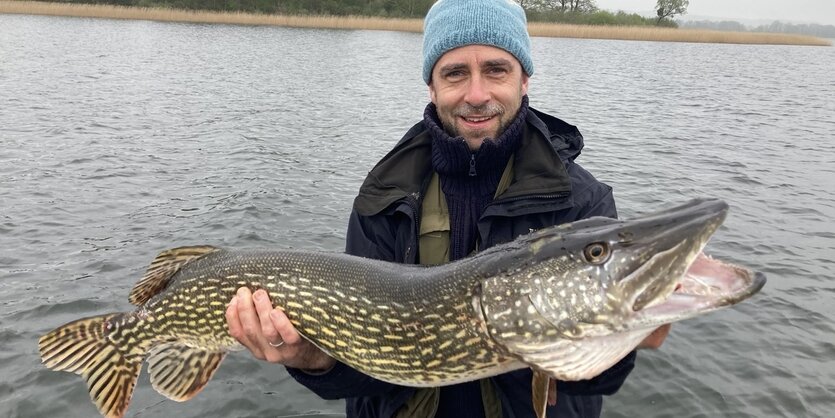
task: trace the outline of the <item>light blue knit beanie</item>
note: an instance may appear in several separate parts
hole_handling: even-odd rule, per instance
[[[527,75],[533,75],[533,64],[530,53],[531,43],[527,28],[526,14],[520,5],[511,0],[439,0],[431,8],[424,19],[423,58],[423,79],[429,85],[433,68],[441,56],[448,51],[463,46],[476,44],[494,46],[505,50],[517,58]]]

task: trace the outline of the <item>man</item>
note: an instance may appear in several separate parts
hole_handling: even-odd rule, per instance
[[[576,127],[528,107],[528,81],[533,72],[525,13],[515,2],[504,0],[440,0],[427,14],[424,25],[423,77],[428,86],[431,100],[425,111],[423,121],[411,128],[397,145],[372,170],[361,187],[349,221],[346,253],[402,263],[440,264],[510,240],[529,231],[594,216],[617,217],[611,190],[574,162],[583,147],[582,137]],[[281,311],[273,308],[265,292],[251,293],[241,288],[226,311],[230,332],[259,359],[284,364],[295,379],[325,399],[346,399],[347,415],[369,417],[532,417],[531,370],[520,370],[487,379],[439,388],[420,389],[398,386],[376,380],[332,359],[300,336]],[[634,366],[634,352],[596,378],[579,382],[558,382],[547,415],[553,417],[599,417],[603,395],[616,392]],[[670,327],[661,328],[642,345],[659,347]]]

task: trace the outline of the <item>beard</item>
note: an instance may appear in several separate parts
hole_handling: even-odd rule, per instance
[[[494,102],[476,106],[467,103],[463,103],[457,106],[449,112],[439,112],[439,117],[445,130],[449,134],[453,137],[457,137],[462,136],[467,137],[478,136],[479,139],[490,138],[494,139],[503,133],[510,122],[510,117],[507,116],[507,110],[503,105]],[[462,133],[457,124],[460,117],[472,117],[470,116],[495,117],[498,121],[498,125],[494,130],[486,129],[470,132]]]

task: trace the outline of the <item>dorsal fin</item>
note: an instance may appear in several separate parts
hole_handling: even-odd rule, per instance
[[[138,281],[131,291],[129,298],[130,303],[137,305],[142,305],[154,296],[164,290],[169,284],[172,277],[178,271],[189,262],[205,255],[219,250],[219,248],[211,246],[186,246],[162,251],[152,262],[142,279]]]

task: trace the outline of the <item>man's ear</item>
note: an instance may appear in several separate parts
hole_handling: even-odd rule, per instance
[[[529,76],[527,74],[523,74],[521,87],[522,95],[527,95],[528,89]]]
[[[436,96],[435,91],[431,80],[429,84],[428,83],[429,94],[431,102],[437,105],[436,100]]]

